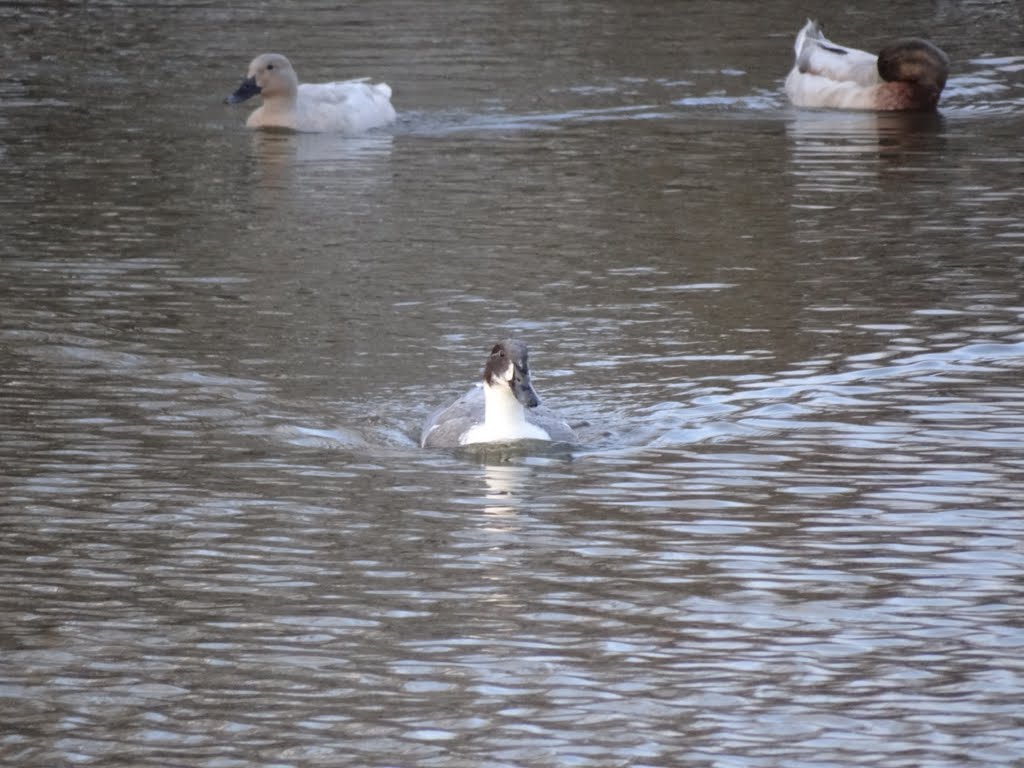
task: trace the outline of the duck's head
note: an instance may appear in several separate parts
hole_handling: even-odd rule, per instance
[[[943,51],[933,44],[925,40],[917,38],[908,38],[895,41],[880,52],[877,61],[878,73],[883,80],[890,82],[905,82],[910,83],[934,95],[936,102],[946,82],[949,70],[949,59]]]
[[[525,343],[515,339],[505,339],[495,344],[486,362],[483,374],[484,385],[490,390],[503,390],[507,387],[515,399],[524,406],[530,408],[538,406],[540,401],[532,386],[529,372],[527,347]]]
[[[294,95],[298,86],[297,76],[289,60],[281,54],[267,53],[256,57],[249,66],[247,76],[235,92],[225,98],[225,103],[233,104],[242,102],[257,95],[267,98]]]

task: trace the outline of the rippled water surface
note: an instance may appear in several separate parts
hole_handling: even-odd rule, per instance
[[[0,532],[0,762],[6,765],[257,766],[985,766],[1017,764],[1024,754],[1024,358],[1023,15],[1016,4],[898,2],[855,8],[827,1],[817,11],[836,41],[878,48],[888,35],[925,34],[948,51],[954,67],[938,116],[795,112],[779,92],[806,9],[787,3],[506,3],[198,4],[20,3],[0,7],[0,51],[10,71],[0,87],[0,456],[3,490]],[[512,333],[528,340],[539,393],[578,427],[584,444],[570,452],[524,445],[450,454],[417,447],[421,418],[475,381],[492,341]],[[287,52],[308,81],[368,74],[391,83],[401,118],[394,128],[360,138],[246,132],[246,108],[220,104],[262,50]]]

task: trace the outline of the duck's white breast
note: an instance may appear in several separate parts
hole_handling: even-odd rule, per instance
[[[510,425],[489,425],[485,423],[478,424],[465,431],[459,438],[459,445],[493,442],[502,442],[525,439],[532,439],[550,441],[552,437],[542,428],[527,421],[520,424]]]

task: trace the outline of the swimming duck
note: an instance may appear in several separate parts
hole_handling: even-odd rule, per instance
[[[422,447],[447,448],[489,442],[505,442],[526,439],[573,443],[578,441],[571,427],[551,410],[541,405],[530,379],[527,344],[517,339],[507,339],[495,343],[484,366],[482,383],[452,403],[439,409],[429,416],[422,427],[421,442]]]
[[[295,70],[284,55],[268,53],[256,57],[249,66],[247,76],[235,92],[225,98],[225,103],[236,104],[260,94],[264,103],[247,118],[247,126],[251,128],[280,127],[302,132],[338,132],[346,134],[358,134],[393,122],[397,116],[390,102],[391,88],[385,83],[372,84],[363,79],[317,84],[299,83]]]
[[[916,38],[899,39],[886,47],[876,56],[867,52],[834,44],[824,36],[818,23],[809,19],[796,38],[794,48],[796,56],[795,63],[785,82],[785,91],[794,106],[887,111],[904,110],[935,110],[948,75],[949,61],[945,53],[929,42]]]

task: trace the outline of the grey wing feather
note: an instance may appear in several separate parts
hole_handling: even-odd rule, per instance
[[[471,427],[483,421],[484,413],[484,395],[482,386],[477,385],[467,393],[448,405],[438,408],[425,420],[421,433],[421,447],[457,447],[461,436]]]
[[[553,442],[577,443],[577,438],[572,428],[553,411],[541,405],[527,411],[527,421],[540,427],[547,432]]]

